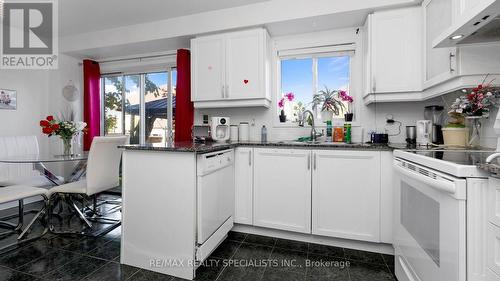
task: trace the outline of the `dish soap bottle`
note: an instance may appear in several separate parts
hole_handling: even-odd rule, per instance
[[[263,125],[261,131],[261,142],[263,143],[267,142],[267,129],[265,125]]]

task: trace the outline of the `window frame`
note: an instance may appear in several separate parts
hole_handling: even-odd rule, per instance
[[[312,59],[312,76],[313,84],[312,86],[311,101],[313,93],[317,93],[319,88],[318,81],[318,58],[330,57],[349,56],[349,95],[352,88],[354,74],[353,71],[354,61],[356,53],[356,46],[353,42],[348,44],[344,44],[332,46],[307,48],[293,49],[283,50],[277,51],[276,64],[276,91],[274,95],[275,100],[274,109],[277,113],[273,113],[274,127],[290,127],[294,128],[298,127],[298,124],[291,121],[279,122],[278,118],[279,110],[276,103],[281,99],[282,87],[282,80],[281,61],[289,59]],[[315,124],[316,127],[326,127],[326,125],[319,117],[320,112],[317,108],[313,111]],[[343,122],[345,118],[332,118],[333,123],[338,122]],[[351,106],[352,113],[356,113],[356,108],[355,104],[357,99],[356,97],[355,101]],[[354,119],[352,123],[356,123],[356,114],[354,114]]]
[[[167,143],[173,142],[174,135],[173,122],[173,71],[177,71],[177,66],[172,65],[160,68],[154,68],[149,71],[131,72],[117,72],[101,74],[100,81],[100,97],[101,103],[100,110],[101,114],[100,123],[100,132],[102,136],[105,136],[105,103],[103,102],[105,98],[105,79],[108,77],[121,77],[123,85],[125,85],[125,76],[140,75],[139,95],[140,100],[139,109],[140,113],[139,117],[140,122],[139,135],[139,144],[142,145],[146,144],[146,119],[145,96],[145,76],[148,74],[167,72],[167,108],[168,118],[167,139]],[[122,134],[125,135],[125,100],[124,93],[123,92],[121,101],[122,103],[122,116],[121,120],[122,124]]]

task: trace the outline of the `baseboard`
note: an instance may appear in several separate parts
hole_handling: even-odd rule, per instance
[[[391,244],[367,242],[337,238],[328,237],[309,234],[296,233],[294,232],[279,230],[240,224],[235,224],[232,230],[234,231],[247,233],[251,234],[269,236],[279,238],[319,244],[338,247],[367,251],[380,253],[394,255],[394,249]]]

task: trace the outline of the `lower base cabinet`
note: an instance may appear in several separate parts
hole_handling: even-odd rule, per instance
[[[254,148],[254,225],[256,226],[272,228],[304,233],[310,233],[311,229],[311,150],[289,149],[276,149]]]
[[[315,150],[313,154],[312,193],[312,234],[342,238],[375,242],[380,242],[380,151],[337,151]]]
[[[253,224],[253,148],[249,147],[239,147],[235,149],[235,208],[234,221],[235,223],[251,225]]]

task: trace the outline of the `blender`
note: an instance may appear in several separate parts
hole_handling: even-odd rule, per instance
[[[430,106],[426,106],[424,110],[424,119],[426,120],[430,120],[432,124],[431,136],[431,140],[433,144],[442,144],[444,143],[443,138],[443,134],[442,129],[443,121],[444,107],[442,106],[436,105],[432,105]]]

